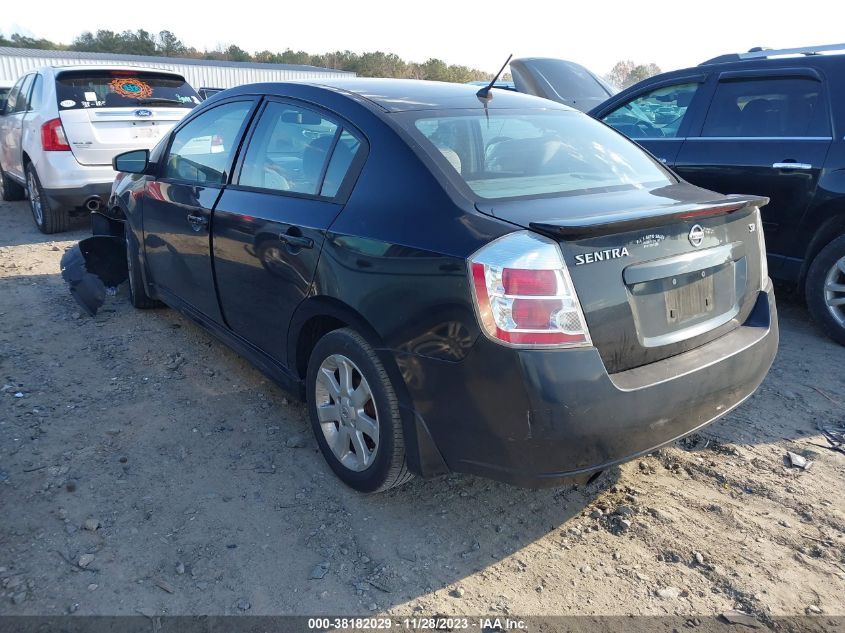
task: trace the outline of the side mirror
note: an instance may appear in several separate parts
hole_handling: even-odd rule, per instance
[[[144,174],[149,166],[149,150],[144,149],[142,150],[135,150],[123,153],[115,156],[112,162],[113,169],[118,172],[138,174]]]

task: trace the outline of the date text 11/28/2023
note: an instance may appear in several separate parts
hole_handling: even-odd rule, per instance
[[[526,630],[526,624],[522,619],[503,617],[473,617],[418,616],[401,618],[381,617],[324,617],[308,618],[308,629],[315,631],[331,631],[335,630],[362,631],[388,630],[392,629],[414,631],[445,631],[466,630],[493,631]]]

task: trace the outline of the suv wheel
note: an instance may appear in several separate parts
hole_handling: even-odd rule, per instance
[[[68,231],[69,215],[67,211],[55,208],[44,193],[34,166],[30,163],[26,168],[27,189],[30,201],[30,205],[35,222],[41,233],[50,234]]]
[[[127,264],[127,271],[129,294],[129,300],[133,307],[140,309],[149,309],[161,306],[164,304],[148,296],[140,270],[139,246],[128,224],[128,221],[124,222],[125,245]]]
[[[13,201],[22,200],[25,196],[25,189],[20,185],[14,181],[0,168],[0,200],[7,201]]]
[[[306,381],[307,404],[314,434],[325,459],[337,476],[349,486],[361,492],[378,492],[403,484],[413,477],[406,464],[402,427],[397,397],[386,371],[373,349],[360,334],[348,327],[330,332],[319,340],[309,360]]]
[[[805,284],[805,292],[809,309],[815,321],[827,335],[840,344],[845,345],[845,234],[832,241],[819,252],[809,267]]]

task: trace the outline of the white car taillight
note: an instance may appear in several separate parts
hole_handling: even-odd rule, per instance
[[[483,247],[468,259],[468,263],[477,314],[483,330],[493,340],[518,347],[565,347],[586,346],[591,344],[589,333],[576,293],[558,245],[553,240],[528,231],[518,231],[498,239]]]
[[[764,236],[761,212],[759,208],[757,208],[755,215],[757,239],[760,251],[760,263],[761,277],[760,286],[761,290],[765,289],[768,282],[768,269],[765,236]]]

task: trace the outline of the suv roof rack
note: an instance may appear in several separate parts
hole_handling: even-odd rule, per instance
[[[700,65],[705,65],[733,61],[743,61],[757,59],[762,59],[785,55],[803,55],[808,56],[817,55],[826,52],[838,51],[845,52],[845,43],[841,44],[835,44],[779,49],[770,49],[759,47],[752,48],[747,53],[736,53],[721,55],[701,63]]]

